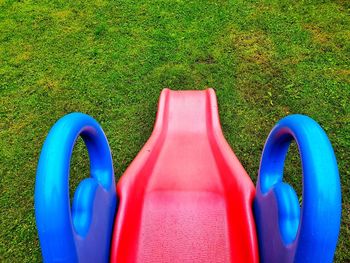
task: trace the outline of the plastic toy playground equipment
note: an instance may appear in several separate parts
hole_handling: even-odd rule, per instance
[[[116,186],[114,176],[112,159],[107,140],[100,126],[93,118],[81,113],[69,114],[58,121],[51,130],[44,144],[39,161],[35,189],[35,214],[44,262],[243,262],[332,262],[340,227],[341,207],[340,183],[336,161],[332,147],[325,133],[319,125],[310,118],[302,115],[291,115],[278,122],[267,139],[262,156],[256,188],[224,138],[219,121],[215,92],[211,89],[200,91],[172,91],[165,89],[161,94],[155,127],[150,138],[126,171]],[[70,160],[75,142],[78,136],[82,137],[87,147],[90,159],[91,177],[82,181],[76,190],[71,208],[69,193],[69,180]],[[303,175],[303,196],[301,208],[295,190],[283,180],[283,169],[285,157],[292,139],[296,141],[301,156]]]

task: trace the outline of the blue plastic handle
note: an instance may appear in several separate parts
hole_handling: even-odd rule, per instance
[[[112,159],[109,146],[103,130],[95,120],[87,115],[80,113],[72,113],[61,118],[53,127],[47,137],[42,150],[37,170],[35,190],[35,214],[41,248],[44,262],[108,262],[113,223],[116,210],[117,200]],[[74,145],[78,135],[82,137],[87,147],[90,160],[90,171],[91,177],[83,180],[79,185],[75,193],[72,208],[70,207],[69,184],[70,161]]]
[[[261,160],[254,205],[255,218],[258,235],[260,256],[261,262],[275,263],[286,262],[318,262],[332,262],[340,229],[341,207],[341,195],[340,182],[336,160],[332,147],[323,129],[311,118],[301,115],[291,115],[282,119],[272,130],[265,144]],[[303,177],[303,198],[301,210],[295,190],[288,184],[283,182],[284,161],[290,144],[292,140],[296,140],[301,158]]]

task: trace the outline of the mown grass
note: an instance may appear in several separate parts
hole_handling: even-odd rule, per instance
[[[307,114],[319,122],[328,134],[335,150],[341,174],[343,202],[341,233],[336,253],[336,262],[350,262],[350,175],[348,154],[350,147],[350,30],[349,2],[345,1],[228,1],[90,1],[74,2],[54,1],[4,1],[0,2],[0,154],[0,215],[0,261],[32,262],[41,260],[34,218],[33,197],[36,165],[44,139],[53,123],[67,112],[78,111],[88,113],[100,122],[108,138],[113,154],[116,176],[120,176],[150,135],[155,117],[158,96],[162,88],[183,89],[202,89],[213,86],[217,93],[223,130],[228,141],[255,182],[264,141],[276,121],[282,117],[294,113]],[[88,158],[83,143],[79,141],[73,155],[71,185],[73,189],[81,178],[88,176]],[[296,187],[300,195],[300,161],[294,146],[288,156],[286,168],[286,180]]]

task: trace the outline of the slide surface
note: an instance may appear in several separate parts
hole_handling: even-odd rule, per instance
[[[220,125],[215,92],[211,89],[203,91],[172,91],[166,88],[161,94],[155,127],[148,141],[121,178],[117,186],[117,193],[120,201],[115,221],[110,262],[258,262],[258,247],[252,208],[255,190],[251,180],[224,138]]]

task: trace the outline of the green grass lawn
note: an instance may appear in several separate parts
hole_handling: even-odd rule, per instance
[[[218,98],[221,121],[226,138],[252,178],[256,182],[260,156],[267,135],[277,120],[291,113],[307,114],[320,123],[327,133],[335,150],[341,174],[343,203],[341,232],[336,253],[336,262],[350,262],[350,177],[349,162],[350,138],[350,6],[347,0],[313,1],[220,1],[88,1],[81,3],[62,1],[10,1],[0,0],[0,246],[0,262],[36,262],[41,258],[34,217],[33,197],[36,167],[43,142],[51,126],[63,115],[75,111],[91,114],[102,125],[111,146],[117,179],[121,175],[150,135],[155,118],[158,97],[162,88],[193,89],[215,88]],[[88,176],[88,156],[81,140],[74,150],[71,172],[71,187],[75,188],[80,179]],[[286,180],[296,187],[300,196],[301,172],[300,161],[294,144],[287,158]]]

